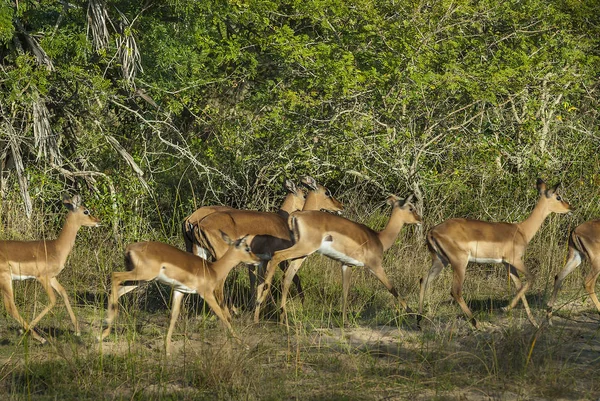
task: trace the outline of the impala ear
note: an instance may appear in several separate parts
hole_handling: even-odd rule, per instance
[[[241,248],[246,246],[247,244],[247,239],[249,235],[247,234],[242,237],[238,239],[235,243],[236,248]]]
[[[540,178],[538,178],[536,184],[537,189],[540,194],[544,191],[546,190],[546,183]]]
[[[77,194],[72,197],[71,202],[75,207],[78,207],[82,205],[82,203],[81,196]]]
[[[399,199],[396,195],[391,194],[387,196],[386,202],[387,204],[393,207],[394,205]]]
[[[68,195],[64,195],[63,199],[63,203],[68,210],[73,211],[77,210],[77,209],[81,203],[81,199],[79,195],[75,195],[71,198],[70,199]]]
[[[285,186],[288,191],[292,193],[297,193],[298,189],[294,182],[288,179],[286,179],[285,182]]]
[[[301,182],[308,187],[313,190],[317,190],[318,189],[318,185],[315,179],[309,176],[306,176],[302,178]]]
[[[231,246],[233,243],[233,242],[229,236],[224,232],[221,230],[219,230],[221,234],[221,236],[224,242]]]
[[[408,195],[403,201],[402,206],[404,206],[406,204],[411,202],[414,197],[414,194],[412,193]]]
[[[558,182],[555,186],[550,189],[546,190],[546,192],[545,193],[548,198],[554,195],[554,194],[558,189],[561,184],[559,183]]]

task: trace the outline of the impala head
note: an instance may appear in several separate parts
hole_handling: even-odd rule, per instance
[[[562,214],[563,213],[567,213],[572,211],[571,206],[567,202],[563,200],[561,195],[558,192],[558,187],[561,185],[558,183],[553,187],[548,189],[545,182],[539,178],[537,180],[537,186],[538,192],[540,196],[540,202],[545,202],[547,208],[550,212]]]
[[[327,188],[317,183],[315,179],[309,176],[307,176],[302,178],[301,182],[310,189],[306,199],[304,210],[324,210],[341,214],[341,212],[344,208],[341,202],[334,198],[330,190]]]
[[[414,196],[413,194],[409,194],[406,198],[402,199],[393,194],[389,196],[386,201],[392,208],[396,208],[404,214],[404,219],[405,223],[410,224],[414,224],[421,225],[422,221],[421,217],[418,213],[416,208],[411,202]]]
[[[304,190],[296,186],[295,183],[288,179],[285,180],[285,186],[289,193],[286,198],[286,202],[290,201],[290,210],[295,211],[302,210],[304,205],[306,196]]]
[[[225,233],[221,230],[221,236],[223,240],[230,246],[230,250],[235,250],[239,257],[241,263],[253,265],[257,265],[263,260],[269,260],[270,258],[263,255],[257,255],[253,253],[250,246],[247,240],[249,235],[246,235],[234,241]]]
[[[81,201],[81,197],[78,195],[74,195],[70,200],[67,195],[63,199],[63,203],[70,213],[70,215],[74,217],[79,225],[84,226],[96,227],[100,225],[100,220],[95,217],[91,215],[90,211],[86,207],[82,205]]]

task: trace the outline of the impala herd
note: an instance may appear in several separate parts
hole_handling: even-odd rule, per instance
[[[187,252],[161,242],[142,242],[131,244],[125,249],[125,272],[112,272],[112,283],[104,329],[98,339],[102,340],[109,335],[118,311],[118,299],[145,281],[158,280],[172,287],[173,291],[170,323],[165,340],[166,355],[171,353],[171,338],[184,294],[195,293],[200,295],[237,341],[241,342],[231,325],[231,316],[224,294],[224,282],[229,272],[240,263],[248,264],[249,268],[255,322],[259,322],[261,307],[268,295],[275,270],[279,266],[284,272],[280,320],[287,323],[286,300],[292,281],[303,301],[304,294],[297,273],[306,257],[316,252],[340,262],[342,267],[342,323],[346,321],[347,298],[350,286],[351,266],[366,268],[378,278],[409,314],[412,310],[390,282],[382,264],[384,251],[391,247],[405,224],[422,224],[422,219],[412,202],[412,194],[403,199],[391,194],[386,201],[392,208],[387,226],[380,232],[340,216],[343,206],[328,190],[309,176],[301,180],[308,189],[307,193],[290,181],[286,181],[287,195],[281,208],[275,213],[241,210],[223,206],[209,206],[200,208],[184,220],[182,229]],[[451,295],[476,328],[478,323],[461,295],[468,263],[503,263],[516,287],[516,294],[506,309],[511,310],[521,300],[531,324],[539,328],[524,295],[533,283],[533,276],[523,262],[525,249],[550,213],[569,213],[572,207],[558,194],[558,185],[548,188],[543,180],[537,179],[539,198],[530,216],[520,223],[489,222],[458,218],[447,220],[430,229],[426,239],[432,262],[429,272],[421,279],[417,324],[420,328],[425,295],[428,287],[446,265],[450,265],[453,272]],[[99,226],[99,221],[82,205],[79,195],[63,201],[68,211],[65,223],[57,239],[33,241],[0,241],[0,285],[6,310],[25,330],[42,343],[47,341],[35,331],[35,326],[56,303],[55,289],[63,298],[77,336],[80,331],[66,292],[57,280],[74,245],[76,234],[81,226]],[[565,277],[587,258],[592,267],[585,280],[585,288],[600,313],[600,303],[595,293],[595,284],[600,271],[600,219],[581,224],[569,235],[569,254],[565,267],[555,278],[554,290],[548,303],[546,321],[551,322],[553,304]],[[20,315],[14,301],[12,280],[36,279],[47,292],[49,304],[28,324]],[[526,278],[523,284],[519,277],[519,272]]]

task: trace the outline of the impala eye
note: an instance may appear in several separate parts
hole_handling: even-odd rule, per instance
[[[85,215],[89,215],[90,214],[89,209],[88,211],[87,209],[83,211],[84,216]]]
[[[563,198],[559,195],[557,195],[556,198],[557,201],[561,201],[562,199]]]
[[[332,194],[330,190],[328,189],[327,189],[325,194],[326,194],[327,197],[332,197]]]

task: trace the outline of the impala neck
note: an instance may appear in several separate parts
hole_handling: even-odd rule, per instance
[[[216,261],[212,263],[207,263],[211,268],[214,272],[215,278],[218,281],[224,280],[232,269],[240,263],[240,259],[235,256],[235,251],[230,248],[221,258]]]
[[[302,209],[303,210],[305,211],[310,210],[320,210],[321,208],[318,203],[317,197],[314,191],[313,192],[312,190],[307,193],[304,205]]]
[[[277,212],[280,216],[287,220],[287,219],[291,213],[295,211],[300,210],[295,208],[295,195],[291,193],[288,193],[285,198],[283,203],[279,210]]]
[[[391,215],[386,227],[377,234],[383,246],[383,250],[385,251],[393,245],[405,222],[401,219],[401,212],[399,207],[393,207]]]
[[[77,233],[81,225],[77,223],[75,217],[74,213],[70,212],[67,215],[65,223],[58,237],[55,241],[57,246],[56,247],[56,251],[60,256],[60,260],[65,260],[71,251],[74,245]]]
[[[531,240],[539,230],[542,224],[551,212],[549,211],[545,201],[544,203],[543,194],[542,196],[536,205],[531,214],[527,219],[520,223],[517,224],[524,234],[528,244]]]

